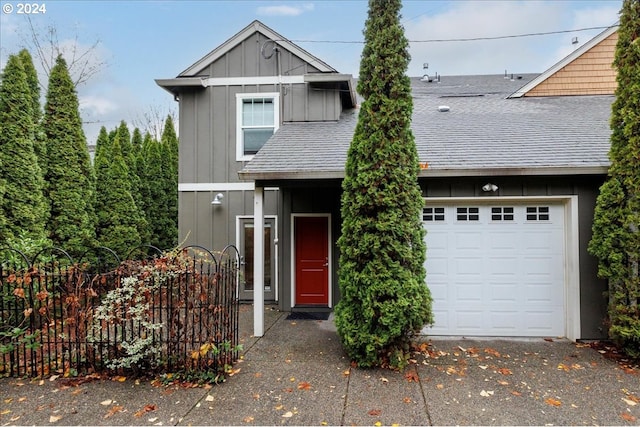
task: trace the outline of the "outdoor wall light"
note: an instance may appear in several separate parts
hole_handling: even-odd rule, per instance
[[[217,193],[219,194],[216,194],[212,202],[210,203],[213,205],[220,205],[222,204],[222,200],[224,197],[225,196],[221,193]]]
[[[483,191],[486,192],[493,192],[497,191],[499,187],[497,185],[490,183],[486,183],[482,188]]]

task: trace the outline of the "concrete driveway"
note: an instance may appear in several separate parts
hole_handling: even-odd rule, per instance
[[[640,371],[606,358],[592,346],[561,340],[483,340],[451,339],[427,341],[415,355],[414,363],[402,373],[381,369],[366,370],[353,368],[343,352],[332,321],[287,320],[287,314],[266,306],[266,332],[262,338],[251,337],[252,307],[243,305],[241,328],[245,351],[243,358],[236,366],[239,371],[222,384],[208,388],[154,387],[149,380],[92,381],[0,379],[0,425],[400,425],[638,425],[640,417]]]

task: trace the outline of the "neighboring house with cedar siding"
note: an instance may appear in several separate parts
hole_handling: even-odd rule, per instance
[[[434,298],[435,325],[423,331],[431,335],[605,338],[606,283],[596,277],[597,261],[587,253],[596,197],[608,171],[609,119],[616,77],[610,68],[585,66],[607,55],[613,59],[615,31],[612,27],[541,75],[443,76],[434,80],[412,78],[414,109],[412,125],[422,169],[418,178],[425,200],[422,220],[427,231],[427,283]],[[340,73],[256,20],[174,79],[157,80],[180,101],[180,240],[214,249],[234,242],[246,261],[239,296],[254,301],[254,334],[263,334],[263,300],[275,301],[282,310],[331,311],[339,299],[337,239],[341,229],[340,196],[347,152],[359,114],[352,76]],[[568,75],[573,75],[571,86],[549,89]]]

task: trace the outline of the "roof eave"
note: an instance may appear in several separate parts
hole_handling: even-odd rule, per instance
[[[156,84],[174,95],[179,95],[179,88],[194,87],[198,87],[202,88],[206,86],[204,78],[199,77],[179,77],[181,78],[163,79],[155,79]]]
[[[262,172],[242,171],[238,172],[239,178],[244,181],[273,181],[280,180],[284,181],[291,180],[306,180],[339,179],[344,179],[344,170],[326,171],[300,171],[292,171],[280,172],[276,171],[266,172]]]
[[[474,177],[485,176],[555,176],[578,175],[606,175],[608,172],[608,166],[599,166],[577,167],[565,166],[561,167],[496,168],[486,169],[460,169],[456,168],[448,169],[429,169],[420,171],[418,178]],[[242,171],[238,172],[240,179],[246,181],[276,181],[334,179],[344,179],[345,175],[344,170],[320,171],[311,171],[302,170],[298,171],[287,171],[283,172],[273,171],[262,172]]]
[[[348,93],[348,97],[349,101],[348,105],[345,105],[345,108],[354,108],[357,104],[357,97],[353,77],[351,74],[332,73],[309,73],[304,75],[304,79],[305,83],[318,84],[331,84],[335,83],[342,84],[346,86],[343,90]]]
[[[462,169],[458,168],[444,169],[428,169],[420,171],[419,178],[450,177],[463,177],[486,176],[542,176],[565,175],[606,175],[608,171],[608,166],[596,166],[574,167],[570,166],[552,167],[495,168],[471,169]]]

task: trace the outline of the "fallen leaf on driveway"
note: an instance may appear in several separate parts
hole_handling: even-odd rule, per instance
[[[497,370],[497,372],[503,375],[512,375],[512,371],[510,369],[506,368],[501,368]]]
[[[442,384],[437,384],[436,387],[437,389],[442,390],[444,387],[444,385]]]
[[[545,403],[547,403],[549,405],[558,407],[562,405],[561,401],[558,400],[553,398],[547,398],[546,400],[545,398]]]
[[[382,411],[378,409],[373,409],[369,411],[368,410],[368,415],[373,416],[378,416],[380,415]]]
[[[480,393],[481,396],[486,397],[492,396],[494,393],[494,391],[488,391],[482,390]]]
[[[419,382],[419,378],[417,373],[414,371],[410,371],[405,374],[405,378],[406,378],[408,382]]]
[[[388,379],[384,377],[381,377],[380,380],[381,381],[384,383],[388,383]]]
[[[485,347],[484,352],[495,357],[501,357],[501,354],[497,351],[494,349],[490,348],[486,348]]]
[[[105,400],[99,403],[102,404],[100,405],[106,406],[110,405],[113,401],[110,399],[106,399],[108,400]]]
[[[61,416],[57,416],[51,415],[49,419],[50,424],[51,423],[54,423],[58,421],[63,417]]]
[[[631,406],[633,406],[637,405],[637,402],[634,401],[629,399],[623,398],[621,399],[626,403]]]
[[[115,405],[105,414],[104,419],[109,418],[115,414],[124,410],[124,407],[119,405]]]
[[[409,404],[407,403],[412,403],[412,399],[408,397],[404,397],[403,400],[403,402]]]
[[[290,411],[287,412],[281,416],[284,418],[289,418],[293,416],[293,413]]]
[[[246,423],[250,423],[254,421],[254,417],[250,416],[248,416],[243,419],[243,421]]]
[[[149,405],[146,405],[141,409],[134,414],[135,417],[140,417],[145,413],[153,411],[157,409],[156,405],[151,404],[147,404]]]
[[[635,422],[637,419],[636,417],[630,414],[625,412],[626,413],[622,413],[621,416],[624,420],[631,422]]]
[[[628,391],[623,389],[623,392],[625,392],[627,398],[632,401],[636,403],[640,403],[640,398],[639,398],[633,394],[629,393]]]
[[[297,387],[300,390],[309,390],[312,388],[310,383],[306,382],[300,382]]]

